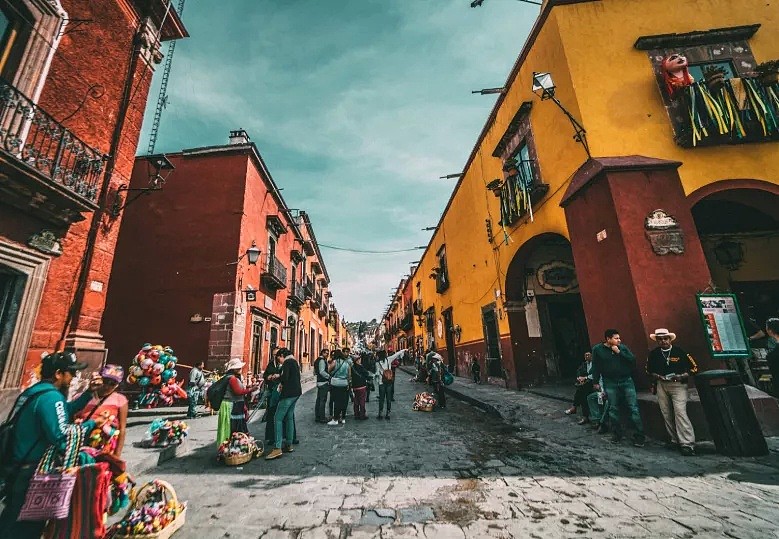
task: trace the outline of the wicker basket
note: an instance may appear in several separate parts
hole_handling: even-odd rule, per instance
[[[224,463],[228,466],[236,466],[244,464],[252,460],[253,452],[249,451],[251,452],[234,455],[224,457]]]
[[[126,535],[118,532],[113,539],[168,539],[178,530],[184,525],[186,517],[186,502],[180,504],[182,509],[175,519],[164,528],[158,532],[149,534],[132,534]],[[163,494],[166,501],[174,501],[179,504],[175,490],[171,484],[162,480],[158,480],[144,484],[137,492],[135,500],[126,513],[126,517],[130,515],[133,509],[139,508],[143,504],[147,497],[147,490],[156,484],[162,488]]]

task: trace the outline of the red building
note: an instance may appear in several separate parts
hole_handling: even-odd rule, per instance
[[[242,357],[248,362],[247,369],[256,373],[266,365],[273,348],[285,345],[299,354],[320,340],[308,339],[312,327],[326,327],[309,319],[304,322],[300,311],[314,298],[322,302],[322,283],[317,287],[311,281],[314,274],[324,274],[307,217],[289,209],[254,143],[243,130],[231,131],[229,144],[190,149],[166,156],[174,168],[162,188],[128,205],[116,251],[116,262],[103,327],[113,362],[128,364],[144,341],[172,346],[181,363],[189,365],[204,359],[208,368],[221,368],[230,357]],[[148,182],[147,164],[139,157],[129,187],[142,189]]]
[[[104,1],[97,3],[86,0],[4,0],[0,2],[0,216],[0,413],[21,388],[32,380],[42,352],[66,348],[75,349],[81,358],[97,367],[107,353],[100,326],[121,217],[110,212],[119,187],[131,173],[152,74],[161,57],[159,42],[188,36],[178,16],[164,0]]]

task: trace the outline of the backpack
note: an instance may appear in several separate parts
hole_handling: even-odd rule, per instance
[[[0,426],[0,498],[2,500],[5,489],[10,486],[10,478],[17,467],[13,461],[13,445],[15,437],[15,430],[16,424],[23,410],[40,396],[51,391],[56,391],[56,389],[50,389],[40,392],[27,398],[14,414],[14,410],[21,395],[17,398],[7,418]],[[22,459],[26,459],[29,454],[37,444],[37,439],[36,442]]]
[[[382,379],[383,383],[390,383],[394,382],[394,374],[393,370],[390,368],[388,369],[383,369],[382,374]]]
[[[224,376],[212,384],[206,391],[206,401],[209,407],[213,410],[218,411],[224,399],[229,382],[232,375],[224,375]]]

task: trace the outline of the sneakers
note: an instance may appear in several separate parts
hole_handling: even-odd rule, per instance
[[[642,434],[638,434],[638,433],[633,436],[633,445],[636,447],[644,447],[646,442],[646,437]]]
[[[346,422],[345,419],[341,419],[340,421],[339,419],[339,424],[341,425],[345,425]]]
[[[571,415],[576,413],[577,409],[575,406],[565,410],[564,414],[565,413],[567,415]]]
[[[282,450],[277,448],[274,448],[265,458],[265,460],[272,460],[278,458],[282,456]]]
[[[294,452],[294,448],[290,446],[284,446],[286,447],[282,447],[282,452],[285,453],[289,453]]]
[[[576,423],[579,425],[584,425],[588,423],[589,423],[590,420],[587,418],[582,418]]]
[[[615,444],[620,444],[622,440],[622,436],[617,434],[614,434],[610,440],[610,443]]]
[[[331,419],[327,424],[327,425],[332,426],[338,425],[339,424],[338,420],[334,419]]]
[[[695,456],[696,454],[693,446],[683,446],[680,448],[680,452],[682,456]]]

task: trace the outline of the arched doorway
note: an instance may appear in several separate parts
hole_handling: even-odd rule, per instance
[[[764,389],[770,389],[767,384],[768,369],[763,360],[767,343],[761,332],[767,318],[779,316],[779,225],[779,185],[751,180],[733,180],[714,183],[690,195],[693,216],[714,285],[718,290],[732,292],[737,295],[747,331],[755,353],[753,358],[741,366],[748,381]]]
[[[573,378],[585,352],[590,349],[588,333],[578,285],[570,242],[560,234],[547,233],[532,238],[521,247],[512,260],[507,273],[506,292],[506,308],[508,315],[518,386],[539,384],[549,380]]]

